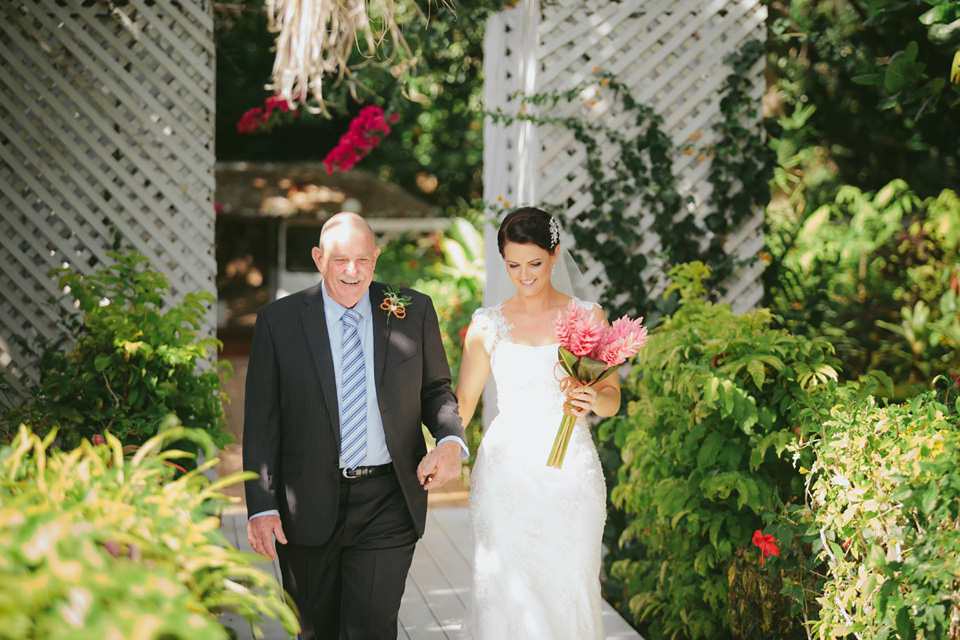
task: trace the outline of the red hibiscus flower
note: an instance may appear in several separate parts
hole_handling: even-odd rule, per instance
[[[780,551],[776,543],[774,536],[768,534],[764,535],[760,530],[756,530],[752,539],[752,543],[760,549],[761,553],[761,564],[764,564],[767,556],[780,556]]]

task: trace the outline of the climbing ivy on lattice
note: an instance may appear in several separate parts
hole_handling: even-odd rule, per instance
[[[558,214],[575,241],[574,253],[583,263],[593,259],[603,265],[607,283],[600,300],[610,317],[645,315],[653,325],[662,314],[671,312],[676,300],[653,294],[647,275],[652,271],[662,276],[674,265],[699,259],[712,268],[712,298],[722,293],[722,283],[739,267],[758,258],[740,258],[724,251],[724,239],[766,203],[773,158],[760,132],[751,124],[757,121],[756,103],[748,93],[753,81],[745,74],[763,51],[762,43],[753,40],[725,60],[732,67],[720,105],[720,120],[711,127],[717,135],[715,143],[695,149],[694,140],[677,145],[664,130],[662,117],[649,106],[637,102],[623,83],[610,73],[596,71],[590,86],[603,86],[622,113],[629,114],[628,125],[614,128],[578,115],[548,116],[559,104],[583,102],[584,85],[565,91],[551,91],[518,97],[525,106],[516,116],[499,109],[488,114],[496,122],[532,121],[538,125],[559,125],[569,130],[585,150],[591,205],[570,219]],[[672,163],[679,153],[695,153],[712,164],[707,178],[713,189],[707,204],[712,210],[698,217],[693,214],[693,198],[680,192]],[[659,251],[651,256],[640,251],[645,232],[658,235]],[[653,216],[651,227],[642,229],[630,207],[639,198],[642,211]],[[566,203],[545,202],[540,205],[552,211],[565,211]],[[604,150],[615,148],[615,162]]]

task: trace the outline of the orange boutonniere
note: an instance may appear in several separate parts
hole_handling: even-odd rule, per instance
[[[401,296],[399,289],[391,286],[387,288],[384,299],[380,306],[380,308],[388,312],[387,323],[392,315],[400,319],[405,318],[406,309],[406,305],[412,302],[412,298],[408,296]]]

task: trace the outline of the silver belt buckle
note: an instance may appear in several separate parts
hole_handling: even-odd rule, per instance
[[[342,468],[341,472],[344,478],[351,479],[355,476],[352,476],[348,475],[348,471],[350,471],[351,470],[346,467]]]

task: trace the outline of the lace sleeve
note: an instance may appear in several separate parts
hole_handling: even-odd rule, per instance
[[[484,349],[488,355],[491,355],[498,342],[509,338],[509,332],[511,327],[508,325],[500,312],[500,305],[493,307],[480,308],[475,311],[472,317],[472,321],[476,328],[479,329],[484,337]]]

